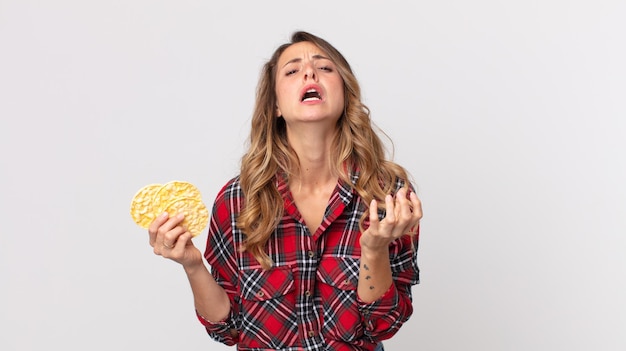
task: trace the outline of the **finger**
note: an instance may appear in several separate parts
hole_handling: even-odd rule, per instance
[[[395,204],[395,200],[393,196],[388,194],[385,198],[386,213],[385,217],[385,221],[388,223],[394,223],[396,219],[395,208],[396,208]]]
[[[414,192],[411,192],[410,197],[411,204],[413,215],[414,217],[418,219],[418,220],[422,218],[423,213],[422,212],[422,206],[421,202],[417,196]]]
[[[163,251],[167,250],[171,250],[175,248],[175,241],[174,244],[170,244],[166,243],[165,239],[162,244],[163,248]]]
[[[156,240],[157,232],[160,226],[167,221],[168,217],[168,212],[164,212],[158,216],[150,225],[148,229],[149,235],[149,242],[152,247],[154,247]]]
[[[370,203],[369,212],[369,220],[370,224],[368,229],[370,229],[373,231],[377,231],[380,221],[378,217],[378,205],[376,200],[372,199]]]
[[[395,197],[397,210],[396,212],[398,217],[403,219],[410,218],[412,213],[412,205],[407,195],[407,191],[404,187],[397,192]]]
[[[182,255],[184,252],[187,245],[191,244],[192,235],[189,231],[185,231],[185,232],[179,235],[172,250],[171,254],[174,255]]]
[[[395,198],[395,206],[396,222],[392,230],[392,237],[397,238],[407,233],[410,229],[413,224],[412,202],[409,200],[408,191],[406,188],[402,188],[396,193]]]
[[[182,226],[178,224],[184,219],[184,214],[179,214],[167,221],[166,224],[161,227],[166,228],[171,225],[175,226],[169,230],[162,235],[162,243],[165,248],[172,249],[176,244],[177,239],[178,241],[179,236],[183,234],[187,230]]]
[[[167,221],[160,226],[157,231],[157,242],[160,237],[175,227],[179,225],[180,221],[181,223],[184,218],[184,214],[178,214],[168,218]]]
[[[394,196],[394,212],[395,218],[400,218],[401,214],[402,206],[401,200],[402,202],[402,192],[401,194],[402,189],[401,188]]]
[[[182,226],[177,226],[162,235],[157,236],[156,242],[153,248],[154,253],[165,257],[169,257],[169,253],[176,247],[178,238],[186,231]]]
[[[422,217],[422,207],[421,202],[417,196],[413,191],[410,195],[411,204],[413,208],[410,230],[409,231],[410,234],[416,234],[418,233],[420,221]]]
[[[383,221],[381,221],[379,232],[383,235],[387,237],[393,235],[393,230],[396,225],[397,221],[397,217],[395,212],[397,207],[395,204],[395,198],[391,195],[387,195],[385,198],[386,213]]]

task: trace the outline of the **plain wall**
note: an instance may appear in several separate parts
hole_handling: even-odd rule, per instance
[[[414,288],[414,316],[386,346],[390,350],[626,350],[626,185],[626,45],[626,3],[622,1],[334,1],[68,1],[0,0],[0,350],[232,350],[209,339],[195,318],[190,290],[181,267],[152,254],[146,231],[135,225],[129,214],[130,198],[144,185],[182,179],[198,185],[208,205],[225,182],[237,173],[248,132],[255,89],[261,66],[295,29],[307,30],[330,41],[348,58],[359,80],[373,119],[395,143],[395,160],[412,172],[424,206],[419,255],[422,283]],[[193,240],[203,251],[205,234]]]

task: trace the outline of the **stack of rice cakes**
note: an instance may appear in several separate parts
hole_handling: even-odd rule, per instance
[[[140,189],[133,198],[131,204],[130,213],[133,220],[141,227],[147,229],[157,216],[166,211],[171,216],[182,213],[185,216],[182,224],[194,237],[200,234],[208,223],[209,213],[207,208],[203,202],[200,191],[191,183],[180,181],[172,181],[165,184],[150,184]]]

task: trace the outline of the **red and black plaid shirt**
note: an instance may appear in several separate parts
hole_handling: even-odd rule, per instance
[[[267,244],[267,252],[273,263],[272,269],[265,271],[249,253],[237,250],[246,237],[234,223],[242,205],[243,196],[238,177],[229,181],[216,197],[210,224],[205,257],[217,282],[224,288],[230,299],[232,313],[224,321],[213,323],[197,315],[212,338],[228,345],[237,344],[238,350],[373,350],[378,342],[393,336],[413,312],[411,287],[419,282],[419,272],[417,264],[417,237],[405,236],[389,245],[394,284],[382,297],[371,303],[363,303],[356,294],[360,266],[359,219],[367,207],[349,184],[339,181],[332,194],[321,225],[315,233],[310,233],[296,207],[285,180],[278,176],[277,187],[284,200],[284,216]],[[240,333],[233,339],[229,329],[237,329]],[[356,173],[351,179],[354,183],[358,177]]]

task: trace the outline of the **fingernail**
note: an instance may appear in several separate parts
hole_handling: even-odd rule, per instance
[[[167,212],[164,212],[158,217],[162,219],[162,218],[166,218],[168,215],[168,213]]]

